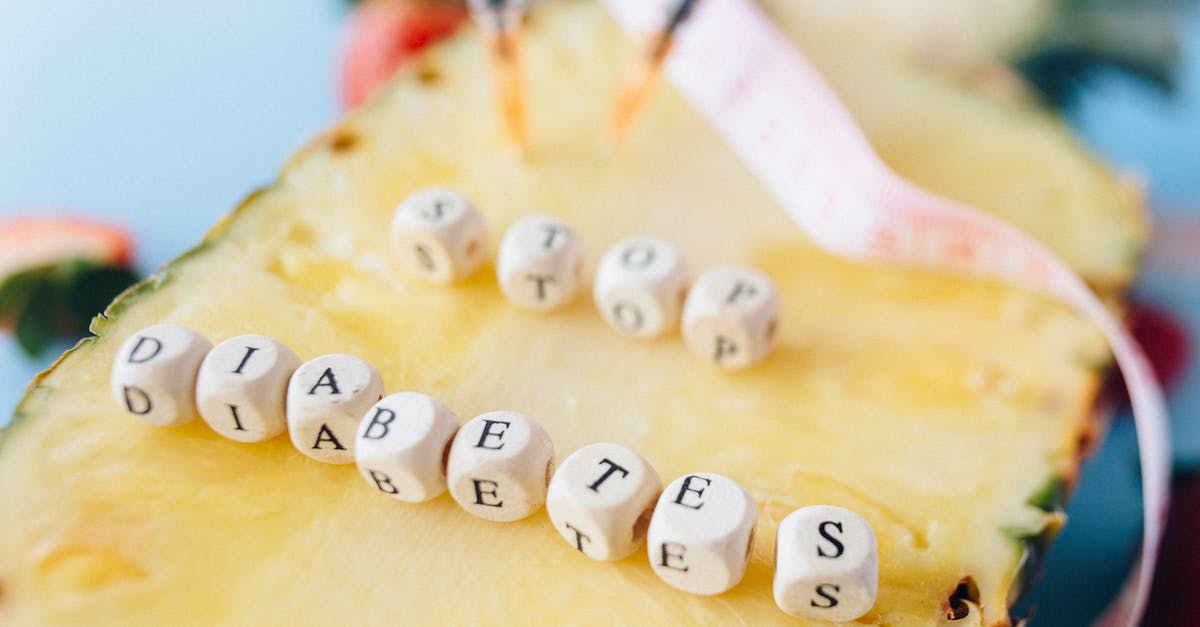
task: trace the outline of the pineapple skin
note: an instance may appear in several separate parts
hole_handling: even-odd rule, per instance
[[[641,624],[794,623],[771,600],[772,549],[777,522],[796,507],[820,502],[849,507],[868,518],[880,539],[880,600],[860,624],[923,625],[943,623],[947,598],[966,576],[978,589],[959,625],[1004,625],[1028,538],[1053,532],[1062,517],[1027,502],[1051,479],[1073,477],[1107,351],[1085,320],[1049,301],[1004,287],[922,272],[863,266],[831,258],[807,243],[756,181],[676,93],[662,88],[621,147],[604,147],[594,134],[634,50],[596,5],[570,3],[541,9],[532,17],[529,47],[533,151],[522,159],[504,145],[494,118],[481,48],[468,32],[439,47],[363,109],[292,158],[274,185],[253,195],[195,249],[114,302],[86,340],[35,381],[0,445],[0,619],[7,624],[311,624],[343,622]],[[546,425],[561,457],[590,441],[617,441],[637,449],[668,479],[693,470],[721,472],[744,484],[760,503],[760,526],[747,578],[730,592],[711,599],[687,595],[658,582],[641,553],[612,565],[575,556],[542,515],[505,526],[473,519],[446,497],[411,507],[375,495],[353,469],[314,464],[282,438],[254,446],[225,441],[198,422],[176,429],[153,429],[119,413],[103,385],[117,345],[137,328],[164,320],[193,326],[215,341],[250,331],[276,336],[306,358],[334,350],[358,354],[381,368],[388,391],[411,389],[436,394],[465,418],[500,407],[525,412]],[[776,279],[785,302],[779,349],[761,366],[737,375],[715,370],[692,356],[676,337],[642,343],[611,334],[585,297],[562,312],[540,317],[506,304],[488,265],[462,285],[440,289],[400,275],[381,234],[393,207],[411,190],[431,184],[456,186],[481,205],[492,229],[492,250],[507,224],[532,211],[561,215],[582,233],[589,269],[609,243],[641,231],[677,242],[695,270],[730,260],[753,264]],[[1137,203],[1109,173],[1086,157],[1057,121],[1038,111],[986,99],[919,68],[866,55],[836,62],[805,38],[806,50],[832,80],[891,165],[934,190],[996,210],[1038,235],[1114,296],[1131,274],[1137,229],[1110,227],[1129,242],[1110,246],[1109,224],[1137,225]]]

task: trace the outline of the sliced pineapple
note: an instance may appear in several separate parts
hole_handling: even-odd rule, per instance
[[[507,146],[496,123],[482,48],[469,31],[439,47],[379,97],[295,156],[272,186],[250,197],[199,246],[114,303],[87,339],[34,384],[0,443],[0,616],[5,624],[155,625],[404,623],[409,624],[764,624],[789,621],[771,598],[772,548],[777,522],[796,507],[822,502],[852,508],[871,522],[880,542],[880,594],[860,625],[1002,625],[1019,582],[1026,541],[1062,523],[1033,498],[1050,482],[1072,478],[1107,352],[1099,335],[1080,316],[1025,292],[930,273],[864,266],[828,257],[806,241],[748,171],[674,91],[660,89],[621,147],[605,147],[596,132],[635,49],[596,4],[572,2],[537,9],[529,26],[532,151],[522,158]],[[641,552],[614,565],[583,559],[555,533],[544,514],[510,525],[474,519],[446,497],[411,507],[376,494],[352,468],[321,465],[296,452],[285,437],[252,446],[221,439],[199,421],[180,428],[150,428],[122,414],[106,393],[109,364],[120,341],[143,326],[163,320],[189,325],[217,340],[252,331],[276,336],[306,358],[333,351],[358,354],[379,366],[389,391],[418,390],[439,396],[464,417],[500,408],[526,412],[547,426],[561,457],[588,442],[617,441],[639,450],[667,480],[689,471],[716,471],[743,483],[759,501],[760,525],[747,578],[731,591],[713,598],[688,595],[658,582]],[[384,233],[392,210],[407,193],[433,183],[461,189],[484,210],[494,246],[507,224],[534,211],[563,216],[581,233],[590,268],[606,246],[631,233],[653,233],[677,243],[694,269],[725,262],[751,263],[774,277],[785,302],[778,348],[763,365],[736,374],[714,369],[690,353],[677,336],[644,343],[615,335],[584,297],[563,311],[539,316],[509,305],[499,292],[490,264],[463,284],[439,288],[408,278],[391,258]],[[995,103],[909,67],[867,55],[838,62],[833,50],[810,48],[891,164],[928,187],[1002,213],[1046,240],[1097,283],[1115,290],[1129,277],[1139,240],[1136,206],[1111,176],[1086,157],[1057,122],[1039,112]]]

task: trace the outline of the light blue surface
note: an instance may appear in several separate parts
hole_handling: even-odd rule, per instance
[[[138,267],[147,272],[179,254],[251,190],[268,182],[289,153],[335,117],[335,51],[344,9],[342,0],[210,0],[203,2],[44,0],[0,0],[0,207],[0,217],[29,210],[61,209],[125,222],[133,227],[138,245]],[[1192,16],[1180,97],[1169,102],[1124,79],[1106,78],[1083,102],[1077,124],[1089,141],[1117,164],[1147,173],[1159,205],[1176,214],[1200,207],[1200,16]],[[1119,424],[1095,461],[1089,464],[1071,509],[1072,521],[1051,552],[1045,582],[1033,599],[1042,607],[1035,625],[1074,626],[1112,590],[1129,561],[1139,528],[1135,448],[1130,426]],[[1200,372],[1193,368],[1183,389],[1172,398],[1181,455],[1200,461]],[[15,404],[26,381],[51,359],[29,363],[7,338],[0,339],[0,425]],[[1200,295],[1151,278],[1141,289],[1155,300],[1175,305],[1200,329]]]
[[[0,0],[0,214],[0,218],[29,211],[63,211],[114,220],[130,225],[136,235],[138,268],[148,273],[196,243],[202,234],[251,190],[268,183],[290,153],[336,117],[336,48],[346,4],[338,0],[207,0],[203,3],[150,0]],[[53,358],[31,364],[8,337],[0,338],[0,424],[5,423],[27,380]]]

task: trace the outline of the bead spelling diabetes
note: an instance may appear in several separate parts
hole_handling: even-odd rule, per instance
[[[126,412],[153,426],[180,426],[198,415],[220,436],[239,442],[260,442],[287,432],[296,450],[318,462],[356,465],[368,485],[393,499],[418,504],[447,493],[464,511],[488,521],[507,522],[528,518],[543,507],[566,543],[583,556],[599,561],[623,560],[645,544],[650,567],[668,585],[696,595],[716,595],[735,587],[743,578],[752,554],[759,508],[750,493],[733,479],[707,471],[676,477],[666,488],[651,463],[631,448],[608,442],[585,445],[555,467],[555,449],[549,433],[533,418],[514,411],[490,411],[464,422],[439,399],[413,390],[386,395],[380,371],[360,357],[335,352],[303,362],[287,345],[265,335],[239,335],[213,345],[202,334],[177,324],[151,325],[126,339],[117,352],[111,374],[112,395]],[[637,235],[616,243],[599,259],[592,299],[605,322],[620,335],[643,339],[660,337],[681,325],[684,342],[695,354],[724,369],[748,368],[764,360],[774,346],[781,307],[779,294],[769,277],[748,267],[722,266],[706,270],[690,287],[683,256],[669,241]],[[780,523],[776,537],[773,594],[778,607],[790,615],[835,621],[853,620],[871,610],[878,591],[878,546],[869,522],[841,506],[815,505],[795,510]],[[424,280],[441,285],[464,279],[476,272],[485,257],[486,224],[469,199],[445,187],[414,191],[398,208],[392,221],[391,242],[399,267]],[[576,231],[557,218],[533,215],[514,222],[502,239],[495,268],[500,290],[520,308],[546,312],[570,305],[580,288],[583,251]]]

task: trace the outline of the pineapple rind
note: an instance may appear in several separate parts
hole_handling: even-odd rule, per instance
[[[1052,519],[1024,502],[1051,476],[1070,476],[1077,467],[1077,441],[1098,386],[1097,374],[1072,356],[1104,350],[1099,337],[1080,317],[1040,298],[998,286],[897,269],[868,268],[830,258],[803,241],[758,185],[674,92],[662,90],[624,146],[606,155],[586,136],[631,53],[625,40],[594,6],[576,4],[542,10],[530,25],[536,151],[524,162],[499,143],[477,44],[465,35],[437,49],[428,60],[444,73],[443,84],[423,87],[413,73],[330,134],[353,133],[360,146],[340,154],[322,137],[290,162],[277,184],[253,196],[191,252],[118,299],[86,340],[36,381],[17,413],[27,416],[0,437],[0,561],[0,615],[15,623],[178,624],[407,619],[413,621],[512,622],[533,616],[547,622],[786,622],[770,598],[771,547],[776,523],[794,507],[821,501],[853,507],[873,522],[881,541],[881,594],[864,624],[937,624],[945,598],[964,575],[975,577],[981,596],[967,624],[1003,624],[1020,556],[1003,529]],[[666,478],[694,469],[724,472],[745,483],[760,501],[762,520],[747,580],[727,595],[702,599],[671,590],[655,579],[640,554],[614,565],[589,563],[561,543],[543,516],[507,526],[473,520],[444,497],[421,507],[400,506],[372,493],[351,469],[322,466],[300,456],[282,439],[251,447],[224,441],[199,424],[155,430],[118,414],[102,384],[116,344],[138,327],[165,319],[191,325],[218,339],[255,330],[278,336],[307,357],[336,350],[360,353],[380,366],[390,390],[413,388],[438,394],[465,416],[502,406],[527,411],[548,425],[561,455],[591,440],[621,440],[647,455]],[[487,269],[458,287],[429,289],[393,272],[378,230],[407,189],[434,182],[459,185],[487,210],[494,245],[504,225],[530,210],[558,212],[580,227],[591,261],[618,236],[645,229],[677,240],[696,267],[733,259],[758,265],[779,281],[786,307],[780,350],[759,369],[735,375],[711,371],[674,340],[638,344],[610,334],[584,298],[562,313],[539,317],[506,307]],[[739,207],[739,220],[708,224],[693,218]],[[928,158],[917,141],[900,154]]]

